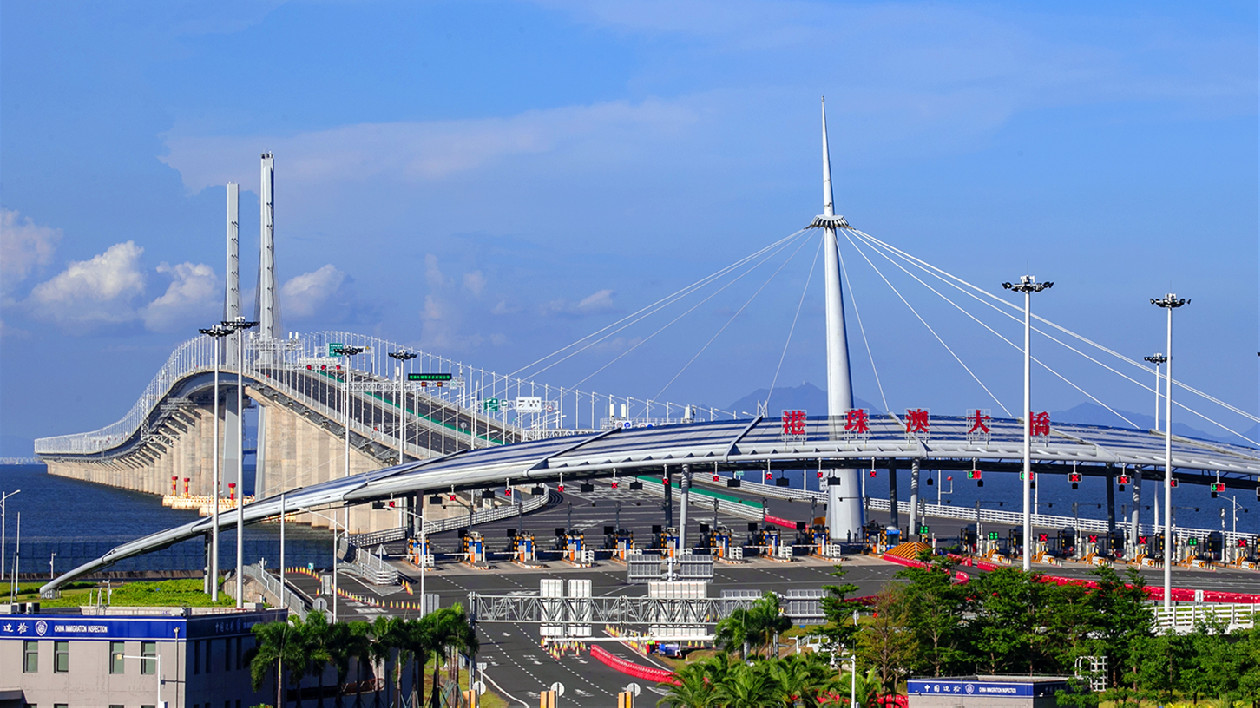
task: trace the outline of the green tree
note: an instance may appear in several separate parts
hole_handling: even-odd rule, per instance
[[[386,704],[390,704],[390,687],[393,686],[393,705],[397,706],[401,701],[401,666],[405,657],[401,656],[406,642],[407,623],[403,618],[379,616],[373,621],[371,633],[372,637],[371,654],[374,661],[380,662],[382,674],[386,680]]]
[[[768,592],[750,607],[734,609],[730,615],[719,622],[715,631],[715,642],[727,651],[741,650],[741,658],[746,658],[747,652],[746,647],[750,645],[755,652],[767,647],[777,635],[791,627],[791,622],[781,611],[777,595]]]
[[[1138,664],[1130,654],[1130,649],[1139,637],[1148,637],[1153,635],[1153,614],[1150,606],[1146,601],[1145,582],[1136,569],[1127,569],[1125,578],[1121,578],[1112,568],[1104,566],[1093,570],[1098,586],[1087,593],[1085,605],[1094,621],[1090,630],[1094,646],[1091,653],[1108,657],[1109,686],[1124,683],[1132,686]]]
[[[301,622],[293,615],[286,620],[256,624],[251,629],[256,641],[255,646],[248,651],[245,658],[249,663],[253,689],[258,690],[267,678],[273,676],[275,681],[277,706],[284,706],[284,691],[288,684],[286,677],[292,682],[298,681],[304,673],[307,645]]]
[[[709,674],[711,667],[705,662],[694,662],[675,671],[673,677],[674,681],[658,684],[667,691],[662,698],[656,702],[658,706],[670,706],[674,708],[707,708],[713,704],[714,683]]]
[[[304,662],[304,675],[316,677],[318,688],[318,705],[323,706],[324,697],[323,684],[324,669],[332,662],[330,625],[326,613],[310,612],[301,626],[302,639],[305,651]],[[299,706],[301,701],[299,692]]]
[[[939,677],[961,665],[970,654],[965,645],[966,629],[963,618],[967,602],[967,591],[965,586],[954,583],[952,576],[953,563],[947,560],[928,556],[926,560],[932,564],[926,568],[907,568],[898,572],[898,576],[908,581],[900,597],[907,619],[909,629],[913,632],[919,647],[914,669]]]
[[[855,612],[862,612],[865,608],[861,603],[848,597],[858,590],[857,586],[851,583],[839,583],[841,584],[823,586],[826,593],[822,599],[821,604],[826,622],[822,629],[822,634],[839,646],[846,647],[855,647],[857,631],[853,618]],[[830,575],[842,579],[848,571],[838,564]]]
[[[807,708],[814,708],[822,704],[826,696],[840,692],[836,673],[825,656],[817,653],[791,654],[780,659],[768,661],[770,673],[777,683],[787,702]],[[848,683],[843,688],[847,689]]]
[[[714,704],[732,708],[763,708],[784,703],[784,693],[769,669],[769,661],[754,661],[751,666],[745,663],[733,663],[722,680],[715,686],[712,697]]]
[[[370,647],[369,624],[361,621],[334,623],[328,626],[327,634],[326,649],[330,657],[330,661],[336,672],[338,689],[337,696],[337,706],[343,706],[343,688],[349,672],[351,659],[356,660],[362,673],[362,666],[370,661]]]
[[[890,584],[884,587],[877,597],[873,615],[862,624],[858,640],[858,655],[861,663],[873,667],[882,693],[895,693],[899,682],[910,672],[918,646],[914,633],[909,628],[906,606],[901,597],[904,588]]]
[[[448,608],[442,608],[428,615],[424,619],[430,621],[425,635],[428,643],[428,651],[432,653],[434,658],[433,679],[431,688],[430,705],[434,708],[439,707],[438,672],[443,659],[451,650],[474,655],[479,645],[475,630],[471,625],[461,605],[456,604]]]

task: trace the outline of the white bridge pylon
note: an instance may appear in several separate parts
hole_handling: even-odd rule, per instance
[[[874,463],[907,468],[917,461],[921,469],[966,469],[978,461],[988,469],[1018,472],[1022,453],[1022,426],[1016,419],[992,419],[990,439],[981,443],[969,438],[966,418],[933,418],[931,441],[906,436],[904,422],[889,416],[871,418],[868,435],[849,439],[838,433],[828,419],[805,420],[803,434],[786,436],[780,418],[762,418],[604,431],[465,451],[377,470],[288,491],[284,503],[288,513],[350,506],[435,491],[481,489],[557,480],[563,475],[571,481],[620,475],[656,474],[690,465],[694,473],[763,472],[768,465],[780,469],[822,469],[825,475]],[[1036,445],[1034,470],[1039,474],[1111,475],[1126,467],[1130,475],[1162,476],[1164,436],[1152,433],[1097,426],[1063,424]],[[1181,480],[1206,482],[1222,471],[1253,485],[1260,479],[1260,452],[1250,448],[1178,438],[1173,444],[1173,461]],[[50,593],[66,582],[128,558],[208,533],[212,519],[206,518],[120,545],[100,558],[77,567],[42,587]],[[243,507],[246,524],[279,516],[282,499],[275,495]]]

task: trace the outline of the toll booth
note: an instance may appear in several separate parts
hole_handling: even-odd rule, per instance
[[[1053,555],[1050,550],[1051,540],[1050,533],[1040,532],[1035,534],[1035,539],[1031,551],[1031,557],[1034,562],[1045,562],[1052,559]]]
[[[829,530],[826,526],[815,524],[807,532],[809,546],[811,554],[826,557],[828,554],[828,547],[831,542]]]
[[[1093,563],[1095,557],[1099,556],[1100,534],[1089,533],[1083,535],[1078,545],[1079,547],[1078,558],[1085,562]]]
[[[1121,529],[1112,529],[1108,535],[1108,553],[1109,557],[1117,559],[1131,557],[1132,553],[1126,554],[1126,538],[1127,534]]]
[[[434,568],[434,558],[432,554],[431,542],[427,537],[422,544],[418,539],[412,539],[407,542],[407,556],[409,561],[415,565],[426,568]]]
[[[778,528],[759,528],[754,531],[751,545],[759,547],[762,554],[768,557],[778,557],[781,544],[781,536]]]
[[[1008,530],[1005,551],[1004,555],[1008,557],[1022,557],[1023,539],[1023,533],[1021,528],[1013,528]]]
[[[611,550],[613,558],[625,562],[632,553],[634,546],[634,536],[632,531],[625,529],[617,529],[611,526],[604,527],[605,535],[605,548]]]
[[[962,529],[961,538],[964,553],[971,555],[979,553],[979,546],[977,530],[975,524],[969,524]]]
[[[486,564],[485,543],[481,533],[476,531],[468,531],[463,537],[463,552],[466,562],[475,566]]]
[[[574,530],[570,530],[566,533],[565,540],[564,559],[572,563],[583,563],[585,555],[584,533]]]
[[[509,530],[509,535],[511,538],[510,550],[512,554],[513,560],[519,563],[534,563],[537,559],[535,538],[533,534],[523,531]]]
[[[1213,531],[1208,534],[1206,548],[1202,558],[1211,562],[1215,562],[1219,563],[1224,561],[1224,536],[1222,532],[1218,531]]]
[[[672,527],[663,529],[659,526],[653,526],[653,543],[652,548],[658,551],[662,558],[675,558],[678,554],[678,546],[679,536],[677,530]]]
[[[1060,558],[1065,558],[1072,557],[1075,551],[1076,542],[1074,529],[1060,529],[1057,533],[1055,546],[1053,550],[1056,556]]]
[[[719,527],[711,532],[709,536],[709,542],[710,554],[718,558],[731,559],[731,532],[729,528],[723,527]]]

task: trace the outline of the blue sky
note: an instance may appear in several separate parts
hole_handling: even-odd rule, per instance
[[[818,97],[827,95],[837,207],[855,226],[989,290],[1028,272],[1057,283],[1034,304],[1036,312],[1135,358],[1162,348],[1164,319],[1148,300],[1171,290],[1194,301],[1177,314],[1177,377],[1254,415],[1257,407],[1257,10],[1254,2],[1183,3],[581,2],[3,2],[0,15],[0,453],[28,455],[33,437],[90,430],[120,418],[175,345],[222,312],[224,182],[240,181],[244,291],[252,292],[256,269],[258,153],[275,152],[278,265],[286,330],[354,329],[509,372],[801,228],[820,210]],[[724,406],[773,379],[817,246],[812,239],[732,321],[786,254],[653,337],[674,315],[658,317],[548,371],[544,380],[571,386],[639,342],[646,342],[583,385],[598,391]],[[926,407],[949,414],[994,403],[851,250],[844,257],[890,407]],[[916,306],[1003,403],[1019,406],[1020,354],[919,293]],[[823,382],[820,262],[812,278],[779,375],[780,385]],[[1065,354],[1057,368],[1114,407],[1146,412],[1151,393]],[[1077,390],[1038,374],[1039,409],[1062,410],[1086,400]],[[856,395],[880,401],[868,359],[851,322]],[[1253,426],[1244,416],[1210,412],[1237,430]],[[660,390],[703,347],[683,377]]]

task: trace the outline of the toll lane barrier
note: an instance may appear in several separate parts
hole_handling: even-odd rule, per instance
[[[673,672],[654,667],[644,666],[616,656],[599,646],[593,646],[590,651],[590,656],[613,669],[619,672],[638,678],[656,683],[669,683],[677,686],[677,681],[673,676]]]

